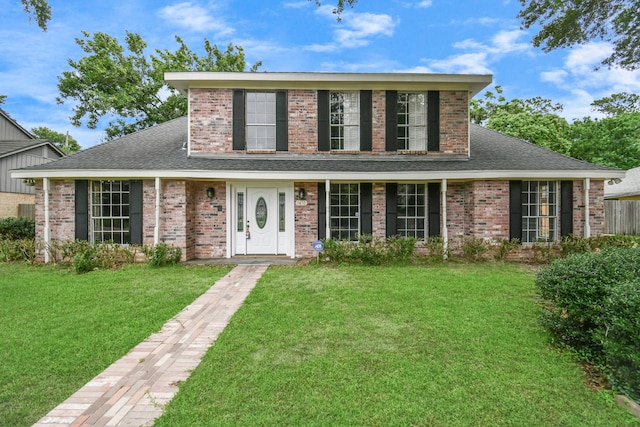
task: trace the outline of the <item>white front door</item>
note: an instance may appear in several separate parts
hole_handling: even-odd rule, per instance
[[[278,254],[278,193],[277,188],[269,188],[247,187],[246,224],[247,235],[246,246],[246,252],[251,255],[268,254]]]

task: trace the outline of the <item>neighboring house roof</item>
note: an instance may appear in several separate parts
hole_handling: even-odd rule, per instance
[[[326,153],[300,154],[281,152],[270,154],[237,153],[192,157],[187,156],[188,121],[185,116],[93,147],[50,163],[14,171],[12,176],[20,178],[61,177],[77,178],[108,177],[148,178],[153,177],[181,177],[227,179],[241,178],[315,180],[334,179],[352,179],[384,181],[418,179],[461,179],[544,178],[549,179],[574,178],[618,178],[623,176],[623,171],[592,164],[565,156],[516,138],[510,137],[474,124],[470,125],[470,156],[415,155],[397,154],[387,155],[363,154],[330,154]]]
[[[640,196],[640,167],[639,167],[626,171],[625,175],[621,182],[605,186],[605,199],[614,199],[626,197]]]
[[[56,152],[62,157],[64,154],[60,149],[48,140],[39,140],[34,139],[30,140],[4,141],[0,141],[0,158],[6,157],[47,145]]]
[[[10,117],[4,110],[0,108],[0,116],[4,118],[8,121],[17,129],[21,132],[29,139],[34,139],[37,137],[31,133],[18,124],[15,120]]]

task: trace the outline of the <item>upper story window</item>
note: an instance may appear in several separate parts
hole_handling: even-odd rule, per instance
[[[265,92],[247,91],[240,89],[233,89],[233,107],[232,142],[233,150],[255,150],[288,151],[288,94],[286,90],[277,90],[273,92]]]
[[[427,149],[427,112],[426,93],[397,93],[397,150],[424,151]]]
[[[359,150],[360,144],[360,130],[359,125],[360,121],[359,102],[359,92],[330,92],[330,136],[331,150],[343,150],[352,151]]]
[[[276,96],[275,92],[246,92],[246,144],[247,150],[276,150]]]
[[[386,99],[385,108],[385,151],[431,151],[436,152],[440,151],[440,91],[414,92],[401,92],[389,89],[385,94]]]

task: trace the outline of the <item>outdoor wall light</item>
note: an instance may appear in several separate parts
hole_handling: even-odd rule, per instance
[[[208,189],[207,187],[206,194],[209,199],[210,199],[214,198],[215,194],[215,191],[213,187],[209,187]]]
[[[301,188],[298,189],[298,193],[297,193],[299,201],[300,200],[305,200],[306,196],[306,193],[305,189],[301,187]]]

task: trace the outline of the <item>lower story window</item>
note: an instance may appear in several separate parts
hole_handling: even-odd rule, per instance
[[[330,189],[330,230],[332,239],[343,240],[357,240],[359,232],[359,184],[331,184]]]
[[[425,184],[398,184],[397,197],[397,208],[396,231],[398,235],[406,237],[425,238],[426,212]]]
[[[558,227],[558,199],[557,182],[553,181],[523,181],[522,188],[522,243],[546,242],[556,240]]]
[[[92,181],[91,186],[91,204],[90,208],[91,216],[91,238],[93,242],[112,242],[122,244],[126,244],[131,243],[130,226],[130,181],[108,180],[103,181]]]

